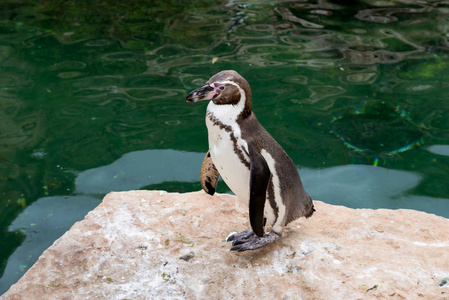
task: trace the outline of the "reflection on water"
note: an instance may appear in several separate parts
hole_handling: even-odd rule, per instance
[[[76,179],[76,192],[86,194],[105,194],[111,191],[122,191],[139,189],[148,185],[152,185],[170,181],[183,182],[197,182],[199,177],[199,169],[206,153],[198,153],[184,152],[167,149],[167,150],[154,149],[156,150],[145,150],[128,153],[111,164],[81,172]]]
[[[176,191],[199,190],[197,171],[207,147],[206,129],[204,125],[205,104],[187,105],[184,101],[186,93],[202,84],[212,75],[223,69],[237,69],[252,85],[254,110],[260,122],[281,144],[304,173],[304,180],[311,194],[323,201],[357,207],[413,208],[441,214],[447,211],[449,168],[449,103],[446,96],[449,83],[449,10],[445,1],[281,1],[213,2],[201,0],[188,3],[168,1],[110,1],[102,2],[58,1],[4,0],[0,5],[0,229],[0,275],[17,251],[27,251],[29,235],[10,226],[43,199],[58,201],[67,195],[76,200],[83,195],[99,197],[113,189],[155,188]],[[0,292],[8,288],[2,284]]]
[[[386,169],[387,168],[363,165],[345,165],[347,166],[334,167],[318,171],[310,169],[305,169],[301,171],[304,183],[313,199],[325,199],[327,203],[346,206],[354,208],[376,208],[399,209],[401,208],[418,210],[443,216],[449,219],[449,199],[446,199],[412,195],[410,193],[419,183],[423,177],[417,173]]]
[[[23,210],[7,229],[11,232],[19,231],[26,236],[24,241],[9,258],[6,266],[4,275],[0,279],[0,293],[4,292],[22,276],[34,263],[45,250],[57,239],[61,236],[76,222],[83,219],[86,214],[97,206],[102,201],[98,198],[84,195],[76,196],[57,196],[40,198],[32,204]]]
[[[449,145],[433,145],[428,148],[429,151],[438,155],[449,156]]]

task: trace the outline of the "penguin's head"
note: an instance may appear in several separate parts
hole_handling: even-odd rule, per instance
[[[218,105],[236,105],[240,103],[240,101],[245,101],[244,105],[245,109],[251,109],[251,90],[247,81],[239,74],[233,70],[226,70],[218,73],[213,76],[207,81],[205,86],[199,88],[189,93],[186,99],[187,102],[196,102],[204,100],[211,100]]]

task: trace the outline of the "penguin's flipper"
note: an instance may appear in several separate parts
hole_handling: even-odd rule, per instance
[[[205,192],[211,195],[215,193],[218,180],[220,175],[217,169],[213,163],[210,153],[210,151],[208,151],[203,161],[201,169],[200,178],[201,185]]]
[[[260,153],[253,147],[249,146],[250,168],[250,188],[249,211],[250,223],[254,233],[261,238],[264,234],[264,207],[266,199],[266,193],[270,176],[271,174],[267,163]]]

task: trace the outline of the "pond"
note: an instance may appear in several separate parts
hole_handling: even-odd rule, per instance
[[[109,191],[144,189],[184,192],[200,190],[199,171],[204,154],[208,149],[205,116],[206,103],[189,104],[185,102],[186,95],[220,70],[234,69],[246,78],[252,87],[253,109],[260,122],[283,147],[297,165],[306,189],[313,199],[354,208],[417,209],[449,218],[449,4],[444,1],[307,1],[194,1],[183,3],[176,1],[58,1],[4,0],[0,5],[0,272],[0,294],[4,292],[30,268],[44,250],[100,202]],[[230,192],[221,181],[217,192]]]

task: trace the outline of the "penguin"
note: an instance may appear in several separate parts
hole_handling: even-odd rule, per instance
[[[283,233],[283,228],[289,223],[303,216],[307,218],[311,217],[315,209],[311,198],[305,190],[302,183],[295,164],[283,149],[258,121],[255,115],[251,110],[252,100],[250,85],[240,74],[233,70],[224,70],[211,77],[204,86],[194,90],[188,94],[186,101],[192,103],[204,100],[210,100],[206,113],[206,124],[208,131],[209,150],[205,157],[201,168],[200,181],[203,189],[210,195],[214,194],[220,176],[241,202],[245,204],[249,209],[250,228],[240,232],[231,233],[227,238],[227,242],[232,242],[231,251],[243,251],[257,249],[279,240]],[[271,231],[265,234],[265,227],[267,220],[271,226]]]

